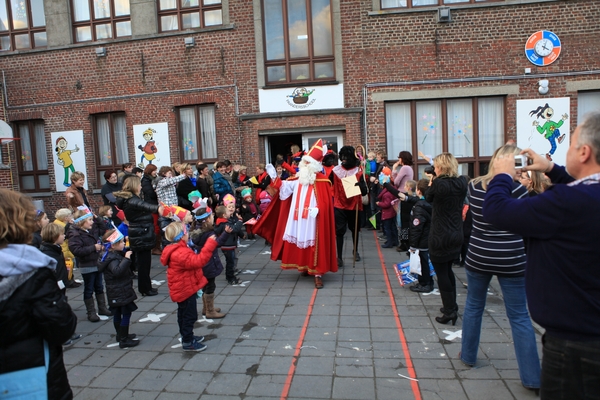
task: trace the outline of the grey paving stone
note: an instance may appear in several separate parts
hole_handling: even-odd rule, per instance
[[[499,380],[463,380],[462,384],[467,395],[471,399],[501,400],[504,400],[512,397],[512,394],[503,381]]]
[[[149,369],[162,370],[178,370],[182,368],[189,360],[184,352],[179,353],[168,353],[160,354],[152,361],[148,367]]]
[[[119,368],[111,367],[102,372],[102,373],[89,384],[89,387],[111,388],[120,387],[126,387],[137,375],[142,369],[126,368]]]
[[[370,321],[368,316],[340,316],[339,321],[339,328],[355,327],[370,328]]]
[[[216,374],[205,390],[206,393],[216,395],[238,395],[245,393],[251,380],[251,376],[243,374],[229,373],[222,373],[220,374]]]
[[[254,376],[251,381],[244,397],[245,400],[249,400],[249,396],[256,396],[257,399],[275,398],[279,399],[285,384],[287,377],[284,375],[261,375],[257,376]]]
[[[414,399],[415,397],[412,390],[411,381],[403,378],[398,377],[394,379],[384,378],[379,378],[379,377],[374,380],[375,386],[375,399]]]
[[[358,342],[360,341],[352,342],[347,342],[338,342],[336,349],[336,357],[372,357],[373,351],[373,347],[371,342],[366,341]]]
[[[93,380],[105,371],[107,367],[77,365],[70,370],[68,376],[70,385],[76,387],[87,387],[90,383]]]
[[[330,357],[326,356],[306,356],[302,355],[302,356],[298,358],[296,365],[295,373],[296,375],[327,376],[333,375],[335,371],[334,366],[334,359]]]
[[[203,398],[201,394],[193,393],[188,393],[168,392],[163,392],[158,395],[157,400],[197,400]]]
[[[92,353],[94,353],[95,349],[87,348],[83,348],[71,347],[66,349],[63,353],[63,357],[64,363],[68,366],[78,364],[88,359]]]
[[[139,400],[153,400],[157,398],[160,394],[159,392],[155,392],[138,390],[134,391],[126,389],[120,392],[113,400],[128,400],[132,399]]]
[[[373,360],[371,358],[363,357],[350,358],[342,357],[336,357],[335,362],[335,377],[348,377],[369,378],[373,378],[374,376]]]
[[[485,392],[480,392],[478,397],[469,397],[462,386],[460,381],[456,379],[419,379],[418,383],[423,399],[427,399],[444,400],[448,399],[453,400],[459,400],[480,399],[484,398]],[[477,380],[472,382],[478,382]]]
[[[332,398],[337,399],[375,399],[375,384],[374,379],[366,378],[339,377],[335,376],[333,384],[333,391]]]
[[[107,389],[89,388],[85,387],[75,397],[74,395],[74,400],[101,400],[114,399],[115,397],[119,393],[120,389]]]
[[[198,395],[204,392],[204,391],[213,378],[213,374],[209,372],[183,371],[179,371],[167,385],[165,391],[169,392],[186,393],[193,393]]]
[[[129,389],[147,391],[152,391],[159,392],[165,388],[177,373],[175,371],[157,370],[145,369],[136,376],[128,386]]]
[[[286,356],[282,356],[266,355],[262,357],[257,370],[257,375],[287,375],[293,362],[293,358]]]
[[[158,356],[157,352],[146,351],[137,351],[135,352],[128,352],[121,357],[114,365],[115,367],[128,368],[145,368],[152,360]]]
[[[299,398],[320,399],[325,398],[327,399],[332,398],[332,388],[333,376],[308,376],[298,375],[293,378],[289,391],[289,395],[291,398],[295,397]]]

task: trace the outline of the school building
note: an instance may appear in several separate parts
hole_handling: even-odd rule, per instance
[[[600,109],[600,0],[61,0],[0,0],[0,64],[2,105],[0,109],[1,129],[0,185],[30,194],[52,212],[65,205],[64,193],[70,172],[78,169],[86,174],[88,188],[99,194],[105,170],[120,169],[123,163],[167,165],[176,162],[212,162],[225,159],[246,165],[250,174],[259,163],[268,163],[295,143],[306,150],[321,137],[336,151],[343,145],[364,145],[367,150],[384,150],[393,162],[401,150],[432,155],[448,150],[460,160],[461,173],[477,176],[485,172],[491,153],[508,139],[534,146],[560,162],[566,151],[569,133],[586,112]],[[414,168],[422,170],[427,162],[420,158]],[[98,205],[100,195],[90,197]]]

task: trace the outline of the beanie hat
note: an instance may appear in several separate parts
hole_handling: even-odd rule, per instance
[[[250,188],[246,188],[241,191],[241,196],[245,199],[247,197],[252,197],[252,190]]]
[[[235,203],[235,198],[233,195],[229,194],[228,194],[224,196],[223,200],[223,204],[226,206],[233,203],[234,205]]]

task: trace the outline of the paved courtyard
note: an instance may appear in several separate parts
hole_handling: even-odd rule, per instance
[[[241,242],[238,265],[244,285],[227,286],[223,275],[218,278],[215,304],[228,316],[219,320],[201,320],[195,324],[195,334],[206,336],[207,349],[201,353],[182,352],[176,318],[177,305],[169,299],[165,269],[160,264],[158,256],[153,256],[152,277],[159,292],[158,296],[138,298],[139,309],[133,313],[131,331],[141,339],[140,345],[130,349],[120,349],[114,340],[115,334],[111,319],[95,323],[87,321],[81,287],[68,290],[69,301],[79,319],[77,331],[85,336],[65,350],[64,358],[75,399],[246,399],[457,399],[535,399],[534,393],[521,387],[510,330],[497,280],[493,280],[489,292],[477,365],[472,369],[463,365],[457,357],[460,350],[461,317],[454,326],[434,322],[442,303],[439,294],[416,294],[399,284],[392,264],[408,259],[406,255],[391,249],[382,249],[374,231],[363,230],[360,243],[361,260],[353,268],[350,253],[350,232],[346,236],[345,266],[337,273],[324,275],[324,288],[316,291],[313,279],[292,271],[281,271],[279,264],[270,260],[269,248],[262,239]],[[458,304],[462,313],[466,297],[464,268],[454,268],[458,281]],[[535,326],[541,356],[540,328]]]

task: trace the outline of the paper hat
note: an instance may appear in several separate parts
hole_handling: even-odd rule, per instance
[[[176,221],[183,221],[186,215],[189,211],[188,210],[178,206],[171,206],[165,205],[164,203],[162,204],[164,209],[163,214],[164,217],[169,217],[169,213],[170,214],[172,214],[170,218]]]
[[[307,156],[309,156],[318,162],[321,163],[323,159],[324,155],[327,150],[324,148],[322,139],[318,139],[312,147],[307,154]]]
[[[189,201],[192,202],[192,207],[195,209],[202,207],[201,202],[200,204],[201,195],[199,191],[196,190],[189,193],[188,196]]]
[[[228,194],[224,196],[223,200],[223,204],[226,206],[233,203],[234,205],[235,203],[235,198],[233,195],[229,194]]]
[[[388,167],[383,167],[381,171],[384,175],[389,175],[387,176],[391,175],[391,169]]]
[[[242,190],[241,193],[242,198],[251,197],[252,197],[252,190],[250,188],[246,188]]]
[[[118,230],[115,230],[107,239],[106,237],[106,242],[110,243],[111,245],[116,243],[123,239],[124,237],[122,233]]]
[[[88,218],[93,217],[93,215],[91,211],[87,206],[83,205],[76,208],[79,210],[81,210],[85,212],[85,214],[74,220],[74,223],[78,223]]]
[[[195,215],[195,219],[199,221],[201,221],[205,219],[211,215],[212,214],[212,210],[209,206],[205,208],[202,207],[198,210],[202,209],[206,210],[200,215]],[[196,209],[195,211],[197,211]]]

